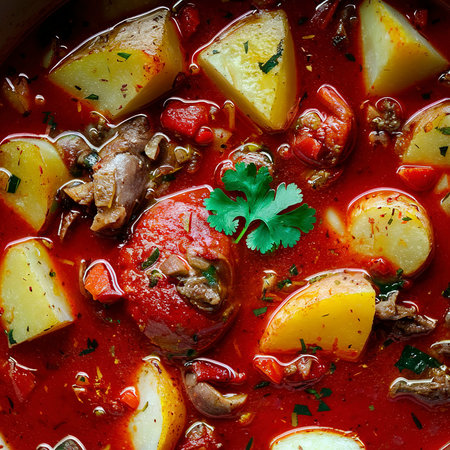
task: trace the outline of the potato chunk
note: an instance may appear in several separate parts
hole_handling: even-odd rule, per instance
[[[407,121],[402,130],[402,134],[397,138],[396,145],[396,149],[402,156],[403,162],[407,164],[425,164],[445,168],[450,168],[450,99],[445,99],[426,108],[421,110],[415,114]]]
[[[368,93],[376,95],[384,95],[393,93],[446,69],[448,62],[425,38],[420,35],[402,14],[392,7],[380,0],[365,0],[360,7],[361,31],[365,82]]]
[[[428,261],[433,247],[433,234],[431,222],[426,211],[419,203],[409,196],[398,192],[381,190],[365,194],[354,201],[349,208],[347,219],[347,226],[350,236],[350,247],[357,253],[367,258],[382,257],[386,259],[398,269],[402,269],[404,274],[408,276],[414,274],[424,267]]]
[[[267,129],[278,130],[285,128],[290,118],[290,112],[296,103],[297,77],[293,42],[286,14],[281,10],[264,11],[246,16],[217,37],[214,41],[199,54],[198,61],[208,76],[215,82],[225,95],[235,102],[240,109],[260,126]]]
[[[0,270],[0,305],[4,310],[1,320],[9,339],[9,346],[33,339],[66,326],[74,321],[69,301],[56,273],[50,256],[44,246],[38,240],[29,240],[11,246],[7,251],[2,262]]]
[[[53,203],[57,189],[70,178],[68,171],[54,146],[48,140],[35,138],[23,138],[11,140],[0,147],[0,166],[6,169],[19,180],[18,184],[15,189],[8,189],[13,192],[0,191],[0,196],[6,204],[21,216],[35,231],[39,231],[43,226],[45,222]]]
[[[260,344],[260,349],[264,352],[294,352],[302,349],[302,341],[307,345],[319,345],[324,351],[331,352],[345,360],[354,360],[358,358],[364,347],[371,330],[375,309],[375,291],[362,272],[343,272],[327,274],[312,278],[309,285],[293,294],[282,303],[271,318],[263,334]]]
[[[183,398],[177,384],[157,358],[149,357],[144,363],[137,376],[137,389],[140,400],[139,406],[131,418],[128,427],[134,450],[168,450],[173,449],[180,436],[185,424],[186,416],[186,411]]]
[[[323,427],[305,427],[292,430],[274,439],[271,444],[270,450],[296,450],[300,449],[305,450],[356,450],[365,449],[364,445],[356,435],[355,433],[338,430],[333,428]]]
[[[48,78],[76,98],[88,102],[95,109],[113,118],[130,113],[145,105],[172,88],[175,78],[184,68],[184,58],[180,45],[178,34],[167,9],[160,8],[152,12],[121,22],[114,27],[97,35],[75,50],[53,68]]]

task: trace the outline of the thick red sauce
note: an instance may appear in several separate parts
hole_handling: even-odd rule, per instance
[[[243,411],[255,414],[249,423],[240,423],[234,419],[208,419],[227,449],[244,449],[252,437],[254,449],[264,449],[276,435],[292,429],[291,414],[295,404],[308,404],[312,416],[298,416],[298,426],[317,425],[355,431],[369,449],[439,449],[449,441],[448,410],[444,407],[428,408],[409,399],[393,400],[388,397],[388,386],[400,374],[395,365],[405,344],[399,341],[383,348],[386,334],[374,328],[361,359],[357,362],[336,361],[336,371],[324,377],[314,388],[331,388],[332,394],[326,399],[330,411],[317,412],[318,401],[303,390],[270,386],[253,389],[263,378],[252,366],[253,356],[258,353],[258,341],[272,312],[278,304],[268,305],[261,300],[261,281],[265,270],[273,270],[283,277],[288,275],[290,266],[295,263],[300,274],[292,279],[299,281],[318,272],[346,267],[359,268],[358,263],[341,243],[329,235],[321,222],[325,209],[330,205],[344,213],[352,199],[371,188],[387,187],[409,191],[395,173],[400,163],[391,143],[386,147],[369,145],[368,130],[361,106],[366,99],[360,67],[361,58],[356,25],[352,32],[347,52],[356,56],[353,62],[331,44],[334,27],[318,31],[307,21],[299,26],[299,18],[313,16],[314,2],[285,1],[281,4],[289,17],[297,54],[299,94],[308,93],[300,109],[319,107],[314,93],[324,82],[333,85],[347,101],[355,113],[358,126],[357,144],[344,165],[344,172],[334,184],[322,190],[312,190],[305,181],[305,167],[297,160],[283,160],[275,150],[288,139],[286,133],[258,135],[247,119],[239,115],[236,129],[226,151],[221,153],[206,149],[199,169],[194,175],[181,170],[171,184],[168,193],[205,184],[213,185],[216,165],[249,136],[270,148],[275,160],[274,186],[281,182],[295,183],[303,190],[305,201],[316,209],[318,221],[313,231],[303,236],[295,247],[264,255],[248,250],[243,242],[237,246],[239,254],[235,277],[235,290],[242,304],[233,326],[215,346],[204,354],[247,374],[247,382],[237,388],[250,395]],[[126,426],[127,415],[95,417],[90,406],[78,401],[71,387],[78,372],[84,372],[94,379],[99,368],[114,395],[130,384],[142,357],[158,351],[128,316],[124,302],[107,307],[84,297],[79,291],[78,268],[81,260],[105,259],[117,265],[119,243],[116,239],[100,237],[89,230],[89,220],[81,222],[62,244],[57,237],[56,219],[43,234],[54,242],[52,255],[58,262],[58,270],[70,295],[76,320],[74,324],[37,340],[8,349],[6,338],[0,340],[1,360],[11,356],[23,365],[36,369],[37,386],[25,402],[19,403],[6,379],[0,382],[0,430],[15,449],[32,449],[44,442],[53,445],[68,434],[76,436],[88,448],[129,448]],[[30,39],[4,65],[5,74],[12,67],[34,79],[31,84],[32,93],[45,96],[45,106],[33,106],[32,112],[26,119],[4,104],[0,109],[0,139],[15,134],[44,134],[43,111],[51,111],[60,130],[82,130],[90,121],[89,110],[77,111],[77,104],[48,81],[38,62],[44,51],[36,39]],[[441,294],[450,280],[448,257],[450,253],[449,219],[439,207],[439,199],[431,190],[422,193],[410,192],[427,210],[434,226],[435,250],[431,263],[423,273],[412,281],[408,295],[420,308],[421,313],[439,319],[439,325],[432,334],[411,339],[408,343],[426,351],[429,345],[448,334],[442,321],[449,302]],[[249,2],[210,2],[197,0],[201,21],[200,30],[182,44],[190,56],[231,21],[250,9]],[[144,110],[157,130],[160,126],[159,119],[165,99],[172,95],[185,99],[204,99],[222,105],[226,99],[202,73],[187,78],[173,94],[167,95]],[[421,31],[449,59],[448,41],[449,13],[426,2],[393,2],[403,12],[411,16],[416,8],[429,8],[428,25]],[[406,118],[419,109],[448,95],[448,89],[433,78],[396,95]],[[20,218],[0,203],[0,249],[15,240],[34,234]],[[64,43],[72,48],[90,35],[110,25],[87,22],[77,28],[80,19],[75,18],[73,31]],[[88,338],[97,340],[98,348],[88,355],[79,356]],[[185,398],[188,410],[187,425],[203,418]],[[178,378],[180,362],[162,355],[164,363]],[[266,314],[256,318],[253,309],[269,306]],[[412,412],[421,422],[421,430],[413,421]],[[279,298],[286,298],[290,291],[279,291]],[[313,65],[312,73],[306,69],[307,63]],[[315,33],[315,39],[301,38]]]

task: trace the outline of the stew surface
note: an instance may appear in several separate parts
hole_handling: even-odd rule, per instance
[[[0,110],[1,145],[30,134],[59,143],[63,132],[79,133],[89,150],[80,157],[83,147],[56,146],[73,179],[89,183],[107,166],[106,158],[119,158],[115,149],[101,150],[119,136],[118,146],[150,141],[160,132],[166,145],[155,144],[160,152],[184,148],[188,159],[146,159],[144,169],[123,174],[124,185],[144,174],[142,183],[153,182],[145,195],[135,194],[120,226],[99,224],[94,232],[95,220],[106,220],[99,205],[82,206],[60,190],[43,227],[36,229],[9,202],[0,202],[0,245],[3,260],[16,242],[36,236],[52,258],[51,279],[55,275],[71,306],[73,323],[18,344],[4,315],[5,338],[0,339],[0,431],[10,449],[33,449],[43,444],[54,446],[66,436],[74,436],[88,449],[181,448],[265,449],[278,435],[300,427],[321,426],[355,433],[367,448],[442,449],[449,443],[447,352],[435,353],[432,344],[449,340],[449,209],[442,206],[449,187],[450,164],[406,163],[399,139],[407,134],[403,125],[418,111],[446,98],[450,95],[447,67],[392,93],[369,94],[364,82],[364,48],[361,38],[360,5],[346,2],[266,1],[196,2],[120,7],[107,16],[101,13],[106,1],[89,12],[88,3],[69,3],[51,17],[2,64],[2,83],[25,79],[25,110],[13,104],[4,87]],[[186,60],[185,69],[155,101],[116,118],[95,113],[95,97],[76,98],[48,76],[53,66],[85,40],[124,19],[160,6],[168,7]],[[234,21],[257,11],[285,11],[289,23],[295,61],[297,86],[290,84],[288,91],[293,105],[285,124],[274,130],[242,112],[201,66],[201,50]],[[321,348],[321,330],[315,343],[297,336],[291,350],[279,351],[261,349],[271,318],[284,300],[307,285],[307,278],[344,269],[363,271],[377,297],[364,350],[342,356],[338,338],[349,324],[338,314],[332,351]],[[205,210],[204,201],[216,187],[234,199],[243,193],[227,184],[222,175],[238,164],[273,176],[270,187],[294,183],[302,192],[304,202],[315,210],[315,220],[293,246],[271,245],[266,253],[248,248],[245,237],[234,243],[243,225],[242,215],[233,238],[209,226],[209,214],[220,214],[217,206]],[[349,206],[362,194],[383,189],[423,205],[432,227],[431,250],[417,267],[408,273],[384,249],[393,243],[388,237],[375,253],[354,250]],[[139,394],[124,395],[124,388],[137,388],[137,372],[146,356],[157,355],[186,405],[186,417],[167,432],[171,437],[160,447],[138,447],[131,436],[128,424],[138,408]],[[448,40],[450,12],[437,3],[390,1],[444,58],[450,59]],[[204,412],[189,396],[188,377],[199,358],[200,373],[213,372],[211,386],[223,393],[247,394],[244,404],[212,414],[209,403]],[[391,385],[398,377],[430,380],[432,367],[440,367],[444,378],[436,396],[411,392],[394,397]],[[410,346],[432,356],[423,371],[399,370],[399,362]],[[391,300],[394,292],[403,308],[414,306],[414,314],[382,320],[378,303]],[[285,64],[287,40],[259,67],[265,76]],[[317,121],[330,117],[329,129],[337,127],[329,148],[317,136]],[[310,355],[308,369],[273,375],[300,355]],[[187,430],[199,420],[212,426],[204,442],[196,441]],[[114,292],[102,297],[94,272],[95,262]],[[433,325],[405,332],[404,316],[414,324],[418,313]],[[131,139],[119,124],[141,113],[147,120],[131,123]],[[76,219],[63,234],[60,222],[75,210]],[[263,363],[265,355],[278,358],[271,369]],[[234,381],[226,366],[246,376]],[[280,209],[290,211],[300,203],[297,198]],[[417,169],[401,177],[400,165]],[[330,94],[336,111],[330,111],[325,96]],[[210,131],[224,131],[227,137],[211,137]],[[115,173],[130,163],[116,163]],[[245,53],[251,50],[252,40],[248,38]],[[317,111],[305,119],[304,112],[313,109]],[[85,161],[94,152],[93,165]],[[440,127],[445,138],[450,128]]]

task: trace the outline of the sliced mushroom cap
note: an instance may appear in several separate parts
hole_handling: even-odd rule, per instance
[[[213,417],[226,417],[230,416],[246,402],[247,398],[247,394],[222,394],[216,389],[206,382],[197,382],[197,378],[195,374],[191,373],[187,373],[185,377],[185,384],[188,395],[192,403],[197,410],[203,414]]]

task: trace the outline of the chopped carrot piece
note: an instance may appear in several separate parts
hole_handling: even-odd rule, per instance
[[[404,165],[399,167],[397,173],[407,186],[414,190],[419,191],[425,191],[431,189],[436,181],[437,175],[436,171],[433,167],[427,166],[412,166]]]
[[[119,396],[119,401],[126,405],[133,410],[137,409],[139,405],[140,400],[135,388],[133,387],[128,387],[123,390],[122,391]]]
[[[97,263],[90,268],[85,277],[84,284],[85,289],[92,295],[93,299],[101,302],[102,303],[112,303],[120,299],[123,293],[119,289],[115,287],[111,280],[111,275],[108,269],[104,263]]]

